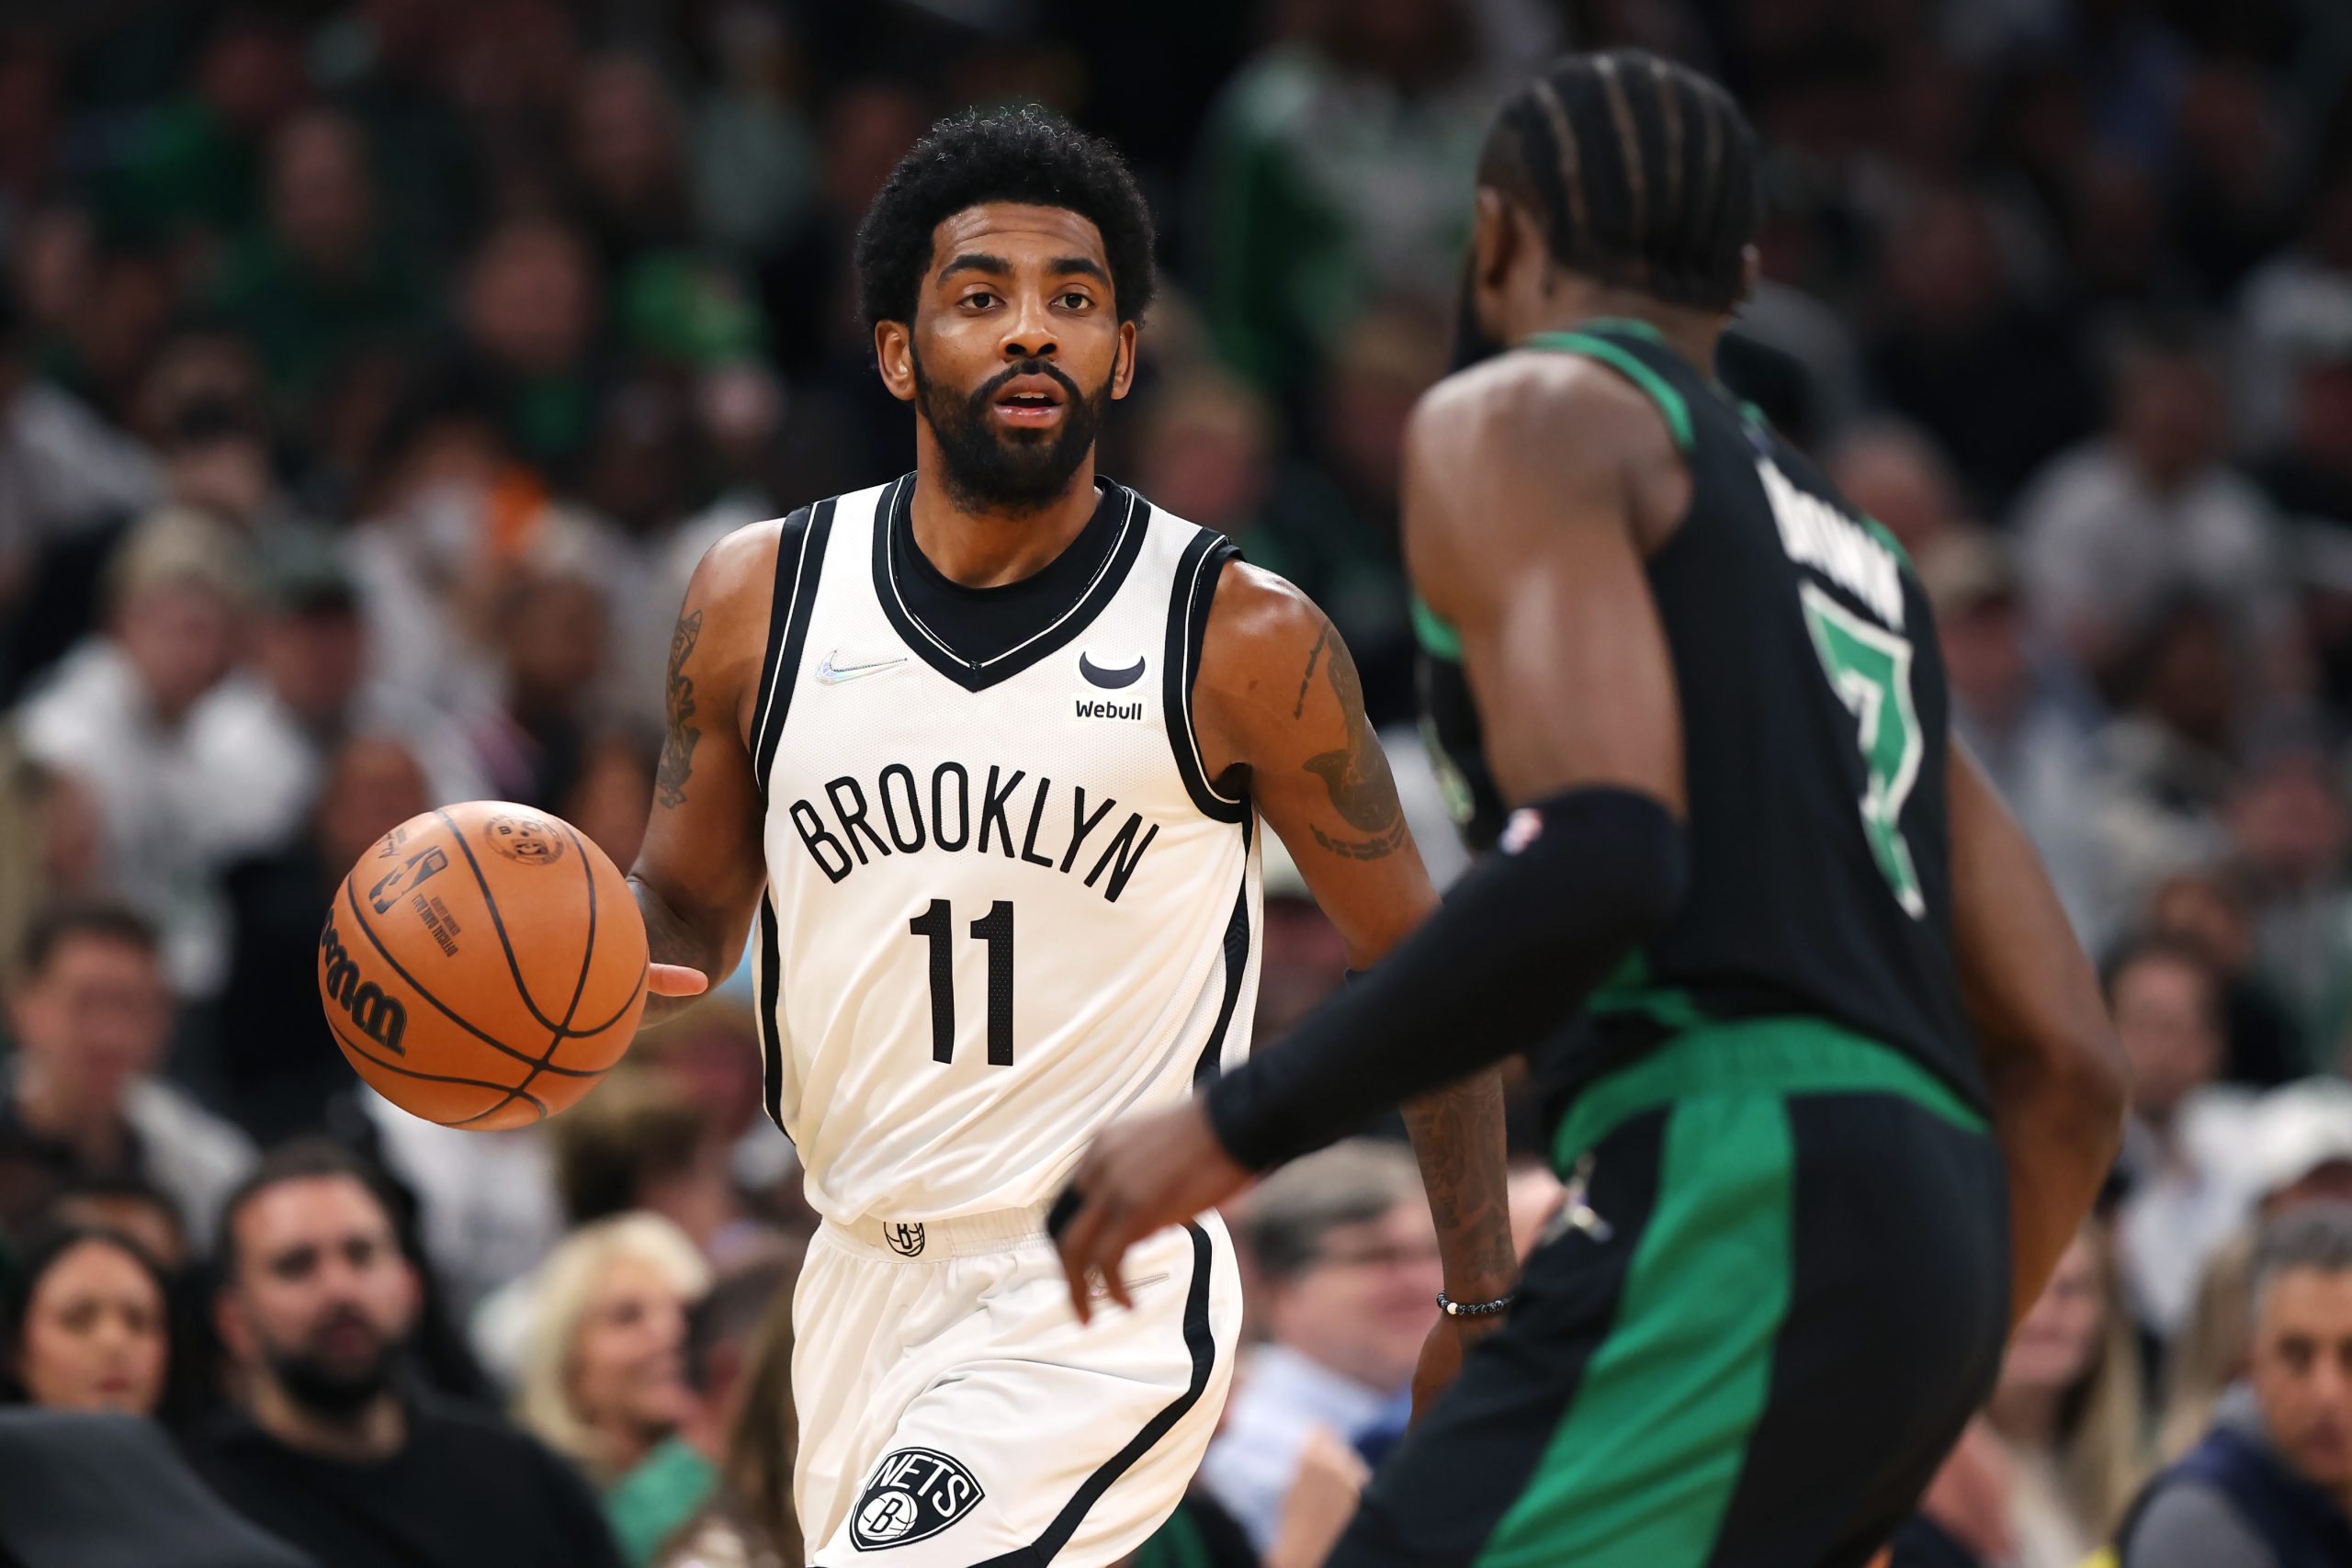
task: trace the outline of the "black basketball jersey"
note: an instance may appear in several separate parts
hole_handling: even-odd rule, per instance
[[[1621,374],[1657,402],[1686,459],[1693,486],[1688,516],[1646,568],[1671,653],[1684,728],[1690,882],[1669,924],[1593,997],[1574,1028],[1536,1057],[1537,1074],[1555,1104],[1668,1035],[1713,1021],[1783,1015],[1821,1016],[1913,1055],[1979,1109],[1988,1100],[1962,1006],[1950,942],[1947,676],[1923,591],[1893,536],[1847,504],[1812,464],[1641,322],[1611,321],[1532,339],[1530,347],[1586,355]],[[1476,730],[1448,628],[1423,612],[1425,730],[1471,842],[1490,843],[1501,814],[1476,750]]]

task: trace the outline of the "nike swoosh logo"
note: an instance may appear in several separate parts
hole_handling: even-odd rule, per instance
[[[1080,669],[1084,678],[1099,687],[1109,689],[1124,688],[1136,682],[1143,674],[1147,660],[1139,656],[1132,667],[1121,670],[1105,670],[1096,665],[1081,651]]]
[[[821,684],[837,684],[883,671],[908,662],[905,657],[851,666],[839,666],[834,661],[839,653],[837,649],[822,660],[815,672],[815,677]]]

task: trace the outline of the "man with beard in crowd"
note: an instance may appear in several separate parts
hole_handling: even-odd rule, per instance
[[[423,1398],[394,1375],[418,1318],[422,1284],[398,1246],[390,1207],[373,1171],[332,1143],[290,1143],[268,1156],[224,1204],[215,1252],[217,1327],[233,1371],[235,1406],[194,1435],[189,1458],[224,1500],[275,1534],[342,1568],[616,1568],[620,1561],[589,1486],[541,1445],[491,1417]]]

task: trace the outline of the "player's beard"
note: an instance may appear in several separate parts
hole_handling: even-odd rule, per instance
[[[264,1345],[263,1354],[273,1375],[292,1402],[314,1415],[330,1420],[351,1417],[390,1387],[400,1348],[397,1341],[379,1337],[371,1351],[362,1357],[330,1359],[309,1346]]]
[[[1093,445],[1108,403],[1117,365],[1091,395],[1052,362],[1035,357],[1011,365],[967,396],[962,398],[929,380],[910,345],[918,411],[930,426],[941,456],[944,485],[958,502],[975,510],[1013,515],[1038,513],[1062,497]],[[1057,431],[1041,432],[1004,428],[991,417],[995,398],[1003,386],[1020,376],[1045,375],[1058,383],[1065,394],[1065,416]]]

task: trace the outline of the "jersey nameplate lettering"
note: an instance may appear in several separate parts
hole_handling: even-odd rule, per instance
[[[1759,458],[1756,465],[1786,553],[1792,560],[1817,570],[1863,603],[1884,626],[1900,632],[1904,627],[1905,614],[1900,569],[1895,554],[1864,527],[1821,499],[1798,489],[1770,458]]]
[[[1054,779],[990,764],[982,777],[958,761],[938,763],[922,782],[908,763],[887,764],[870,786],[852,775],[832,779],[822,787],[823,805],[806,797],[790,804],[787,814],[808,854],[830,883],[839,884],[866,863],[927,851],[998,855],[1076,876],[1116,903],[1159,833],[1159,825],[1130,810],[1119,820],[1119,802],[1072,784],[1057,791]]]

